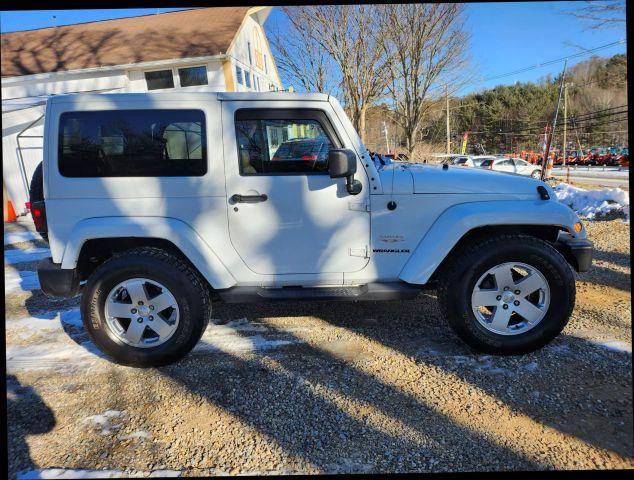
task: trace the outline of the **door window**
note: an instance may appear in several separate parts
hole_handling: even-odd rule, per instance
[[[326,174],[328,169],[328,153],[337,143],[333,142],[333,136],[328,134],[322,118],[301,118],[307,115],[300,115],[294,119],[291,111],[288,118],[274,118],[276,113],[262,115],[261,112],[245,111],[237,112],[235,124],[240,172],[241,175],[310,174]]]

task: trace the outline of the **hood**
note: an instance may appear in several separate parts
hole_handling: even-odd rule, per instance
[[[445,170],[439,165],[417,164],[409,164],[401,163],[402,170],[411,174],[413,183],[413,192],[422,194],[433,193],[444,193],[499,194],[528,194],[535,195],[537,186],[546,184],[538,180],[525,176],[470,167],[462,167],[450,166]],[[389,174],[381,178],[383,185],[389,185]],[[552,198],[555,198],[551,188],[546,186]]]

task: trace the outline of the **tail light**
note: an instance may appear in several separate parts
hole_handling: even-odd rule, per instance
[[[489,165],[489,169],[492,170],[493,168],[493,163],[492,161]]]
[[[301,157],[301,160],[306,161],[313,161],[317,160],[317,156],[315,155],[305,155]]]
[[[29,201],[27,202],[25,202],[25,207],[27,211],[30,211],[31,209],[31,202]]]
[[[45,201],[40,201],[31,203],[31,211],[37,233],[47,233],[47,223],[46,216]]]

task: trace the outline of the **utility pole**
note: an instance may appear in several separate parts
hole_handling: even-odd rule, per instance
[[[564,113],[563,136],[563,144],[562,148],[563,162],[562,166],[565,167],[566,165],[566,157],[567,135],[567,96],[568,86],[573,85],[570,83],[564,83]]]
[[[449,101],[448,86],[449,85],[445,84],[446,107],[446,152],[447,154],[451,153],[450,146],[451,148],[450,141],[450,129],[449,106]]]
[[[544,159],[542,165],[541,177],[540,177],[542,181],[550,177],[550,171],[553,165],[549,160],[549,156],[551,144],[554,134],[557,123],[557,119],[562,96],[565,79],[566,70],[567,62],[567,58],[564,62],[558,97],[552,128],[550,130],[550,135],[548,135],[544,154]]]
[[[385,121],[383,121],[383,125],[385,137],[386,143],[386,153],[388,154],[390,153],[388,137],[388,132],[387,127]]]

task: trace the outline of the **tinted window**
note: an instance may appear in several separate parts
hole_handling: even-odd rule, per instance
[[[198,66],[196,67],[180,68],[178,69],[181,87],[184,87],[200,85],[208,85],[207,71],[205,66]]]
[[[241,175],[309,173],[326,173],[329,149],[335,145],[326,131],[323,124],[318,119],[293,119],[249,118],[247,113],[236,118],[236,135],[238,146],[238,155]]]
[[[62,114],[60,119],[58,157],[60,174],[68,177],[197,176],[205,175],[207,169],[204,113],[197,110],[118,110],[114,111],[70,112]]]
[[[246,87],[251,87],[251,78],[250,73],[251,72],[245,71],[245,81]]]
[[[174,88],[174,82],[172,72],[172,70],[163,70],[161,71],[145,72],[145,76],[148,90],[162,89],[169,88]]]
[[[489,159],[485,160],[483,160],[480,165],[480,166],[485,167],[490,167],[493,162],[493,160]]]

